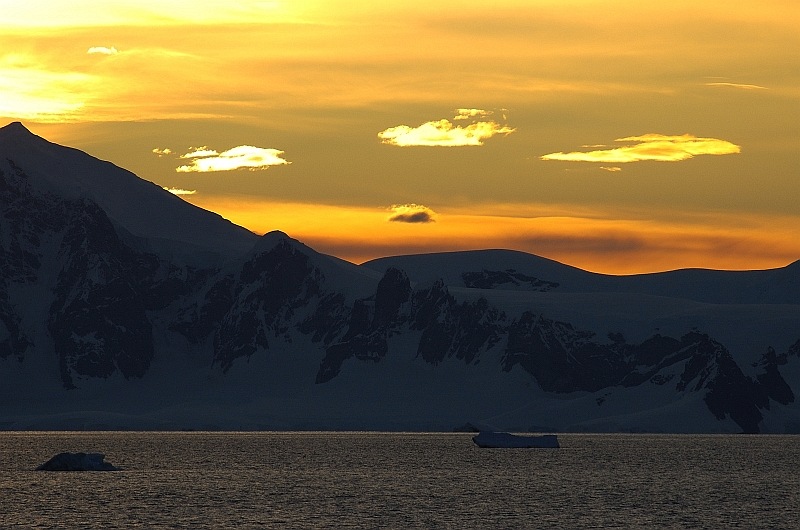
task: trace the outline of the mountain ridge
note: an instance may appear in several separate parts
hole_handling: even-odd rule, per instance
[[[23,169],[29,177],[29,182],[41,190],[67,198],[87,198],[97,203],[112,220],[134,235],[148,240],[155,251],[161,253],[175,252],[169,246],[181,245],[187,248],[181,253],[184,258],[195,253],[198,248],[206,250],[210,254],[243,254],[253,246],[258,238],[255,234],[224,219],[218,215],[195,206],[164,190],[158,185],[141,179],[136,175],[109,162],[99,160],[79,150],[54,144],[32,133],[19,122],[15,122],[0,129],[0,160]],[[141,211],[145,204],[148,211]]]
[[[518,290],[560,289],[564,292],[635,292],[656,295],[677,296],[696,301],[712,303],[755,303],[762,300],[771,303],[800,303],[800,261],[773,269],[737,271],[689,268],[669,271],[628,275],[611,275],[591,272],[542,257],[519,251],[499,249],[417,254],[378,258],[365,262],[361,266],[381,272],[391,267],[402,268],[408,272],[413,281],[432,282],[440,269],[446,272],[450,284],[469,287],[479,280],[491,288],[504,288]],[[465,271],[459,261],[466,261],[472,269],[471,273],[492,272],[496,276],[492,282],[485,273],[482,279],[475,276],[464,278]],[[558,285],[537,284],[536,279]]]
[[[522,252],[493,250],[380,258],[359,266],[319,252],[277,230],[258,237],[215,216],[182,206],[186,202],[107,162],[52,144],[13,124],[0,132],[0,428],[136,428],[448,430],[472,421],[508,430],[706,432],[800,432],[800,412],[795,397],[800,390],[800,309],[798,263],[765,271],[683,271],[626,277],[599,275]],[[165,238],[152,218],[142,225],[126,219],[107,196],[95,201],[97,191],[123,196],[132,185],[140,195],[138,216],[158,206],[185,228]],[[91,194],[46,184],[79,175]],[[213,249],[214,239],[229,234],[238,239],[235,245]],[[31,154],[41,147],[53,158],[46,164]],[[213,237],[196,231],[198,215]],[[62,157],[73,165],[65,170],[57,163]]]

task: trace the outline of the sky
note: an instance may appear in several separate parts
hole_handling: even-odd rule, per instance
[[[783,266],[800,258],[800,4],[795,0],[730,0],[651,2],[620,0],[530,0],[402,2],[296,0],[188,1],[120,0],[103,5],[85,0],[0,0],[0,125],[19,120],[34,133],[107,160],[258,233],[279,229],[320,251],[358,263],[377,257],[411,253],[496,248],[521,250],[599,273],[630,274],[685,268],[759,269]]]

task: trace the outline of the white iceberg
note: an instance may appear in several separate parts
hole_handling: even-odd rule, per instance
[[[84,453],[82,452],[74,453],[63,452],[56,455],[46,462],[40,465],[35,469],[38,471],[116,471],[121,469],[108,462],[104,462],[105,455],[101,453]]]
[[[482,431],[472,438],[474,443],[480,447],[485,448],[560,448],[559,443],[556,435],[516,435],[504,432]]]

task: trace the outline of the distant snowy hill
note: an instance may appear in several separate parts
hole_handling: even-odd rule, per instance
[[[503,250],[484,250],[480,251],[449,252],[380,258],[364,263],[365,267],[381,272],[391,267],[404,269],[414,282],[431,282],[442,277],[450,286],[545,292],[555,288],[561,293],[611,292],[644,294],[682,298],[706,303],[737,304],[770,303],[800,304],[800,260],[784,268],[762,271],[720,271],[701,269],[687,269],[661,273],[615,276],[592,273],[547,259],[517,251]]]
[[[449,430],[467,424],[489,425],[505,430],[702,432],[800,432],[800,265],[765,271],[732,272],[695,270],[621,277],[594,274],[522,252],[491,250],[383,258],[358,266],[318,252],[278,231],[259,237],[213,214],[195,207],[124,170],[76,150],[51,144],[14,122],[0,131],[0,428],[249,429],[370,429]]]

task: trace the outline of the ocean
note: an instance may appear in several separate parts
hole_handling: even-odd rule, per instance
[[[0,528],[393,528],[496,528],[797,528],[800,522],[800,438],[794,436],[728,435],[560,434],[561,449],[479,449],[465,433],[197,432],[0,432]],[[103,452],[108,462],[125,469],[114,472],[34,472],[35,467],[62,451]]]

